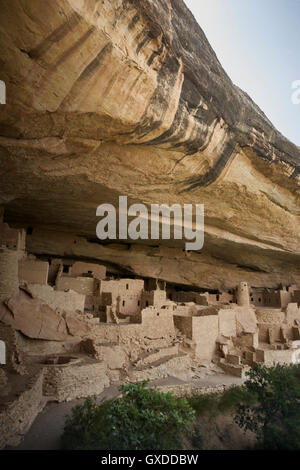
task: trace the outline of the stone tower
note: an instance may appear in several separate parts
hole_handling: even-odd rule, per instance
[[[237,290],[237,304],[240,306],[250,307],[250,301],[249,288],[247,283],[245,282],[241,282],[238,287]]]
[[[19,290],[18,264],[20,259],[24,256],[25,242],[25,231],[11,228],[1,220],[1,214],[3,218],[3,211],[0,215],[0,302],[6,300],[11,297],[18,294]]]

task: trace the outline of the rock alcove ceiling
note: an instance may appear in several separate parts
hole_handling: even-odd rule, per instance
[[[33,228],[27,239],[27,250],[37,255],[50,255],[99,260],[112,263],[140,276],[159,277],[169,282],[208,288],[231,288],[242,279],[255,286],[276,287],[280,284],[300,283],[300,192],[300,150],[279,133],[247,94],[234,85],[224,71],[201,29],[182,0],[54,0],[50,2],[13,0],[2,3],[0,20],[1,78],[7,85],[7,104],[0,109],[0,203],[5,209],[5,221],[14,226]],[[185,253],[184,242],[105,244],[95,243],[96,207],[103,202],[117,203],[119,195],[128,195],[130,203],[205,203],[205,245],[200,253]]]

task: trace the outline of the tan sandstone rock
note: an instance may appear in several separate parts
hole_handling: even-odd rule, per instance
[[[1,306],[0,315],[0,320],[18,330],[30,338],[53,340],[63,340],[67,338],[68,334],[65,321],[64,319],[47,305],[38,299],[34,299],[27,293],[21,290],[20,290],[18,295],[9,299],[6,304]]]
[[[104,0],[100,2],[71,0],[3,2],[0,24],[1,72],[7,88],[7,103],[0,111],[0,204],[5,206],[5,217],[8,222],[32,228],[27,244],[33,254],[50,253],[56,256],[76,255],[79,259],[107,261],[136,274],[159,278],[172,282],[210,288],[234,287],[243,279],[250,285],[274,287],[279,283],[298,284],[300,280],[300,245],[299,196],[300,150],[280,134],[247,94],[234,85],[223,69],[204,34],[182,0]],[[184,253],[184,243],[178,240],[140,244],[127,240],[128,245],[100,245],[95,236],[97,206],[102,203],[117,203],[119,195],[127,195],[130,203],[205,204],[205,244],[201,253]],[[54,235],[60,230],[61,238]]]

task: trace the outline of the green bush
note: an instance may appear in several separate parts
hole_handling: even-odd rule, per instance
[[[213,394],[206,394],[194,396],[188,399],[188,401],[190,405],[195,411],[198,416],[205,414],[209,414],[212,415],[216,413],[217,412],[218,404],[220,398],[219,394],[215,393],[211,393]]]
[[[300,450],[300,396],[299,365],[293,365],[287,366],[278,364],[270,368],[260,365],[256,365],[247,373],[248,378],[244,384],[249,393],[255,397],[255,404],[243,404],[239,406],[235,421],[238,425],[246,431],[249,430],[255,433],[257,440],[257,447],[265,449],[276,450]]]
[[[187,400],[198,416],[206,414],[212,415],[217,415],[223,412],[234,410],[241,404],[253,404],[255,400],[252,393],[251,393],[243,386],[233,385],[222,393],[217,393],[205,394],[192,397]]]
[[[252,393],[248,391],[246,387],[234,385],[229,388],[221,395],[218,405],[218,409],[220,412],[224,412],[237,409],[241,405],[251,405],[255,404],[255,397]]]
[[[146,381],[135,384],[122,386],[118,389],[122,392],[122,397],[108,401],[98,406],[96,399],[88,398],[83,405],[78,405],[72,409],[71,416],[67,417],[62,438],[63,449],[125,450],[174,450],[182,448],[182,435],[194,418],[194,412],[185,398],[177,399],[170,393],[165,394],[153,389],[148,389]]]

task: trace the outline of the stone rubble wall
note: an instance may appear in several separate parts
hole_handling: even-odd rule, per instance
[[[12,400],[4,406],[0,406],[0,450],[7,446],[17,446],[21,441],[40,411],[44,408],[46,401],[43,397],[43,373],[40,369],[30,380],[25,390],[16,397],[14,396]]]
[[[150,381],[155,380],[163,378],[170,376],[186,381],[191,379],[192,375],[191,368],[191,361],[190,356],[186,355],[177,355],[169,358],[164,358],[164,360],[159,361],[152,363],[151,367],[146,367],[139,369],[132,370],[129,374],[129,382]]]
[[[163,385],[155,386],[156,389],[164,393],[172,392],[175,397],[195,397],[201,395],[216,393],[221,394],[227,389],[233,385],[226,385],[204,386],[200,386],[196,384],[190,383],[174,385]]]
[[[106,374],[107,366],[104,362],[87,361],[78,364],[46,366],[44,370],[44,377],[43,391],[44,395],[59,402],[72,400],[76,398],[86,397],[94,395],[98,395],[102,393],[105,387],[109,387],[109,380]]]

